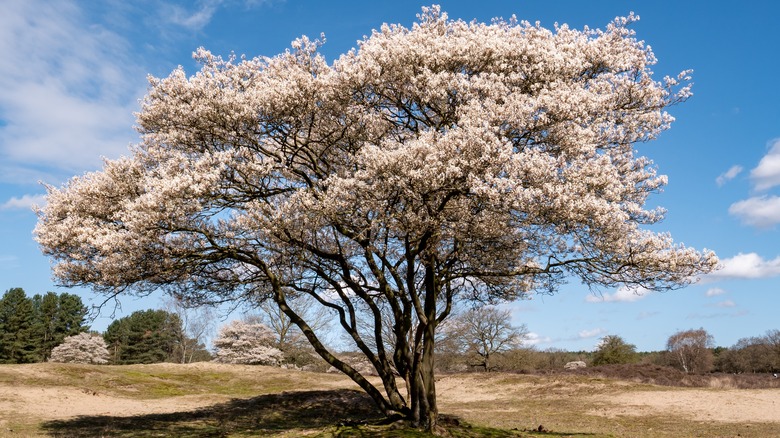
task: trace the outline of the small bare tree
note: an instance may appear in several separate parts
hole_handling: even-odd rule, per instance
[[[445,329],[450,332],[446,337],[457,343],[463,352],[477,359],[477,365],[489,372],[492,368],[492,358],[496,354],[520,347],[528,332],[526,325],[516,326],[511,325],[511,312],[507,310],[501,310],[491,306],[471,309],[455,317],[451,323],[449,330]],[[442,340],[446,343],[451,340]]]
[[[713,338],[704,328],[676,332],[667,340],[667,348],[676,364],[686,373],[701,373],[709,371],[713,365],[714,358],[711,349],[714,344]]]
[[[306,338],[298,327],[273,301],[268,300],[257,305],[261,311],[259,318],[277,337],[277,347],[284,351],[300,349],[311,346]],[[330,315],[327,308],[320,305],[309,295],[299,295],[288,299],[288,305],[306,320],[314,332],[326,331],[329,324],[329,319],[334,315]]]
[[[174,314],[178,315],[181,322],[181,330],[176,333],[178,348],[176,356],[180,363],[188,363],[193,361],[196,352],[203,351],[207,340],[213,333],[215,317],[213,308],[208,306],[193,306],[189,305],[184,301],[172,295],[164,304],[167,311]]]
[[[49,360],[50,362],[67,363],[96,364],[106,364],[110,355],[108,351],[103,337],[97,334],[87,333],[81,333],[76,335],[70,336],[64,339],[63,343],[55,347],[52,351]]]

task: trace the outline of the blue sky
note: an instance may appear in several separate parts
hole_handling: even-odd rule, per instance
[[[654,69],[657,79],[693,68],[694,97],[669,111],[678,119],[657,141],[637,146],[641,154],[649,156],[670,179],[665,191],[650,200],[668,209],[667,218],[653,229],[671,232],[676,240],[692,247],[714,249],[722,261],[723,269],[682,290],[638,295],[621,290],[607,290],[595,295],[574,281],[557,293],[511,304],[515,324],[526,324],[538,348],[592,349],[600,337],[615,333],[644,351],[661,349],[674,331],[703,327],[713,335],[717,345],[731,346],[739,339],[779,328],[777,294],[780,283],[780,196],[780,85],[778,81],[780,36],[771,21],[780,11],[775,1],[729,2],[687,1],[482,1],[439,1],[451,18],[486,21],[497,16],[512,16],[551,27],[557,22],[576,27],[603,27],[616,16],[636,12],[642,19],[632,27],[653,49],[659,61]],[[77,293],[90,305],[100,302],[88,289],[60,289],[51,282],[49,261],[41,255],[31,235],[36,219],[30,205],[44,202],[41,181],[58,186],[72,176],[100,168],[103,157],[114,158],[126,153],[128,145],[136,141],[133,113],[146,89],[146,75],[164,76],[180,64],[190,73],[197,71],[190,55],[199,45],[221,55],[272,56],[287,49],[292,40],[302,35],[326,35],[325,55],[332,60],[384,22],[410,25],[426,2],[414,1],[207,0],[199,1],[149,0],[4,0],[0,5],[0,279],[0,291],[22,286],[30,295],[48,291]],[[142,299],[124,298],[115,316],[122,317],[135,310],[160,307],[160,296]],[[102,331],[110,322],[109,308],[92,325]]]

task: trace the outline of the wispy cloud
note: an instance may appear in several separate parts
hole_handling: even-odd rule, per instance
[[[168,21],[179,26],[195,31],[201,30],[208,25],[219,7],[224,2],[221,0],[211,0],[209,1],[201,1],[194,10],[191,10],[179,5],[171,4],[166,5],[163,10],[163,17]]]
[[[645,297],[648,292],[646,289],[640,288],[634,288],[622,287],[613,293],[604,293],[599,295],[589,294],[585,298],[587,302],[597,303],[608,302],[632,302],[637,301]]]
[[[723,289],[715,287],[716,288],[711,288],[706,291],[705,294],[708,297],[712,297],[722,295],[726,293],[727,292]]]
[[[170,3],[163,6],[161,12],[163,20],[191,31],[201,31],[209,25],[220,8],[241,5],[247,9],[261,6],[273,3],[280,3],[283,1],[263,0],[201,0],[193,6],[185,2],[186,6]]]
[[[740,218],[743,223],[760,228],[770,228],[780,223],[780,197],[772,195],[768,196],[752,197],[732,204],[729,208],[729,213]]]
[[[715,307],[726,308],[731,308],[736,307],[736,303],[734,301],[730,300],[723,300],[725,301],[721,301],[714,304]]]
[[[780,257],[770,260],[766,260],[755,253],[740,253],[733,257],[725,259],[721,259],[722,269],[718,270],[703,277],[706,280],[731,279],[751,279],[766,278],[780,276]]]
[[[529,346],[533,346],[552,342],[552,338],[548,337],[544,337],[534,332],[529,332],[524,339],[523,344]]]
[[[598,337],[606,333],[606,330],[602,328],[595,328],[593,329],[583,330],[578,333],[578,339],[586,339]]]
[[[690,320],[712,319],[735,318],[739,318],[744,317],[750,315],[749,311],[744,309],[731,312],[724,312],[707,314],[697,313],[693,313],[686,315],[685,319]]]
[[[38,172],[43,168],[56,168],[69,173],[99,166],[102,156],[119,156],[136,136],[132,131],[133,118],[132,113],[137,107],[137,101],[146,86],[144,70],[128,59],[129,44],[115,33],[91,22],[80,8],[81,2],[62,0],[24,0],[5,2],[0,7],[0,51],[4,58],[0,66],[0,172],[5,182],[20,183],[7,179]]]
[[[43,206],[46,202],[46,196],[41,194],[37,195],[32,195],[26,194],[20,197],[13,197],[0,205],[0,210],[22,210],[26,209],[29,210],[36,206]]]
[[[646,312],[640,312],[638,316],[637,315],[637,320],[642,320],[652,318],[661,314],[661,312],[655,311],[648,312],[644,311]]]
[[[752,170],[750,174],[751,179],[754,183],[755,189],[761,191],[780,185],[780,139],[773,139],[770,143],[768,152],[760,161],[757,167]]]
[[[718,186],[722,186],[737,176],[743,171],[743,167],[738,165],[734,165],[725,172],[716,178],[716,182]]]
[[[5,255],[0,255],[0,269],[10,269],[19,267],[19,259],[17,256]]]

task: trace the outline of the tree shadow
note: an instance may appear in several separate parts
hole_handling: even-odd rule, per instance
[[[71,419],[50,421],[41,426],[50,436],[79,438],[108,436],[115,437],[159,437],[163,436],[190,437],[221,437],[233,435],[245,435],[260,436],[287,431],[322,428],[342,423],[347,424],[383,418],[371,398],[361,391],[343,389],[339,390],[288,392],[264,395],[248,399],[237,399],[196,410],[161,414],[150,414],[127,417],[113,416],[82,416]]]

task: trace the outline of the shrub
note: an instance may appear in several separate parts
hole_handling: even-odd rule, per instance
[[[64,339],[63,343],[57,346],[53,349],[49,360],[50,362],[69,363],[96,364],[105,364],[108,362],[109,354],[103,337],[97,334],[85,333],[81,333]]]

